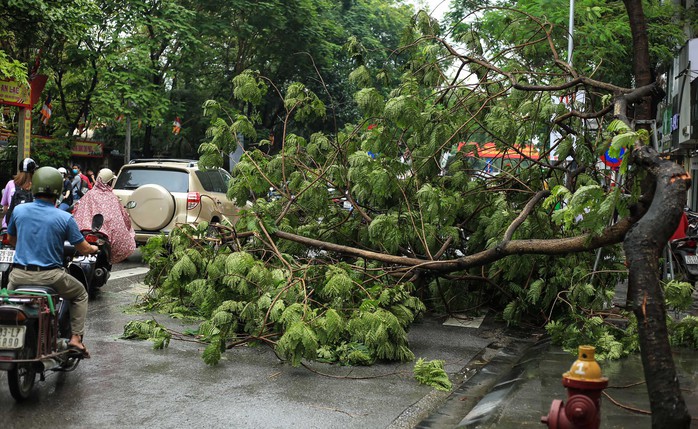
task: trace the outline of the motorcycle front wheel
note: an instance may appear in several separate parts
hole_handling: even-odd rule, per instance
[[[31,362],[17,363],[14,368],[8,371],[8,381],[10,392],[13,397],[17,402],[21,402],[29,398],[34,386],[37,373],[35,363]],[[18,354],[17,359],[34,359],[36,356],[36,349],[37,343],[34,329],[29,328],[26,335],[24,348]]]

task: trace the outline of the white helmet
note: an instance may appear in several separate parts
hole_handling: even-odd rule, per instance
[[[67,170],[63,167],[59,167],[57,170],[63,175],[67,175]]]
[[[108,185],[115,177],[115,176],[112,170],[108,168],[103,168],[98,172],[97,179],[103,183]]]

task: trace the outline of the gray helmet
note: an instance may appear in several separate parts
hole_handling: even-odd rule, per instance
[[[112,170],[108,168],[103,168],[98,172],[97,179],[104,183],[108,185],[115,177],[115,176]]]
[[[62,192],[63,184],[63,179],[61,173],[60,174],[56,168],[46,166],[35,169],[32,180],[32,193],[36,196],[44,195],[45,196],[49,195],[58,198]]]

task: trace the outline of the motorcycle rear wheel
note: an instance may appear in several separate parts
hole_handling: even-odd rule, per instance
[[[8,371],[8,381],[10,392],[13,397],[17,402],[21,402],[29,398],[33,390],[37,372],[35,363],[30,362],[24,363],[17,363],[14,368]],[[25,339],[25,346],[18,354],[17,359],[32,359],[36,357],[36,339],[34,331],[31,327],[27,332]]]

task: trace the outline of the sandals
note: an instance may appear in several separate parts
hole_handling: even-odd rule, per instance
[[[68,348],[68,349],[72,351],[81,355],[81,358],[89,359],[91,357],[87,349],[83,343],[83,347],[79,347],[75,345],[70,345],[69,343]]]

